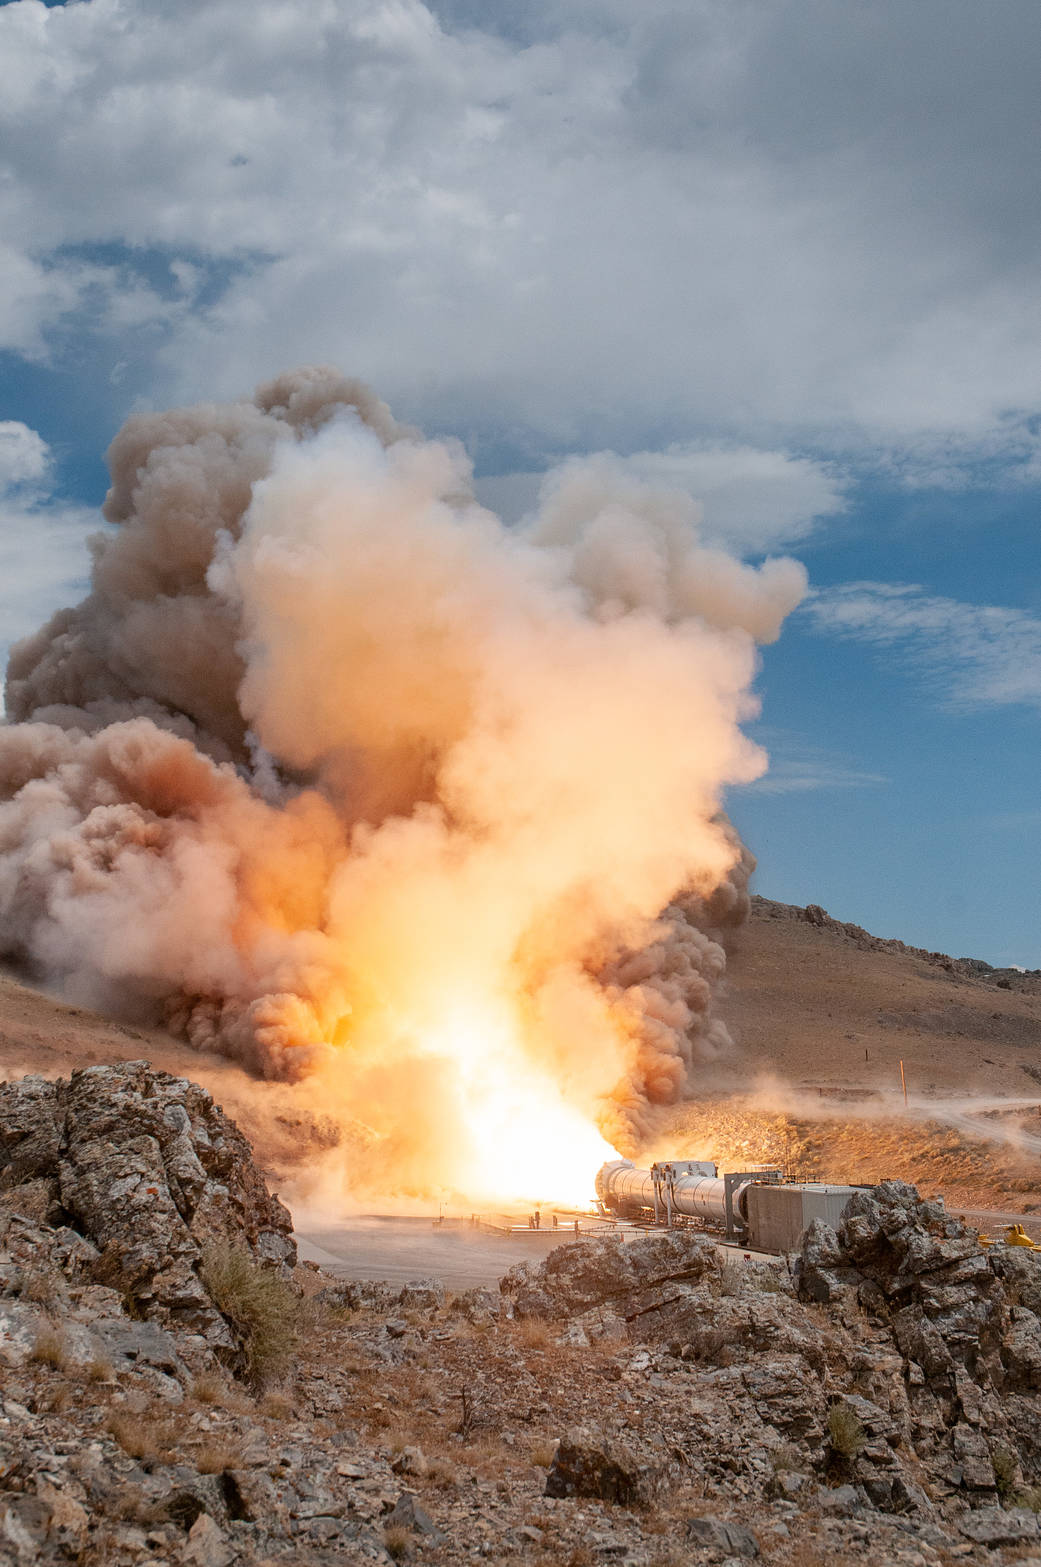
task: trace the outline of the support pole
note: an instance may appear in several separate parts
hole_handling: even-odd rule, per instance
[[[908,1102],[907,1088],[904,1067],[904,1062],[901,1058],[900,1063],[900,1069],[901,1079],[905,1108],[907,1108]]]

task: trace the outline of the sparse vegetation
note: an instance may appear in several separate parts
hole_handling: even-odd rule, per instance
[[[231,1441],[215,1441],[201,1444],[193,1454],[195,1465],[201,1474],[221,1474],[227,1470],[241,1467],[243,1456],[241,1445]]]
[[[139,1461],[157,1460],[170,1453],[176,1441],[176,1429],[172,1422],[157,1421],[113,1411],[106,1420],[104,1428],[114,1439],[127,1455]]]
[[[769,1460],[774,1473],[789,1472],[799,1473],[805,1471],[807,1467],[807,1455],[793,1443],[785,1443],[769,1452]]]
[[[556,1440],[545,1440],[534,1445],[530,1451],[531,1463],[537,1467],[548,1468],[552,1463],[557,1447]]]
[[[47,1413],[62,1414],[69,1408],[73,1400],[73,1390],[67,1381],[58,1381],[44,1393],[40,1401],[40,1409]]]
[[[526,1348],[535,1349],[544,1349],[554,1343],[554,1335],[550,1324],[541,1317],[524,1317],[515,1324],[515,1332],[518,1342]]]
[[[1004,1448],[996,1448],[990,1456],[997,1490],[1000,1497],[1006,1498],[1013,1494],[1018,1472],[1018,1464],[1014,1454]]]
[[[834,1451],[847,1459],[855,1457],[863,1448],[867,1440],[863,1425],[850,1406],[840,1401],[831,1406],[828,1416],[828,1428],[830,1444]]]
[[[423,1479],[429,1484],[439,1489],[450,1489],[458,1483],[458,1474],[455,1466],[445,1459],[436,1457],[427,1459]]]
[[[190,1389],[190,1397],[197,1403],[210,1406],[221,1406],[225,1401],[229,1390],[223,1378],[213,1374],[204,1374],[195,1378]]]
[[[294,1414],[294,1405],[292,1399],[285,1394],[276,1391],[268,1393],[260,1403],[260,1412],[269,1419],[280,1420],[290,1420]]]
[[[114,1379],[114,1369],[110,1361],[103,1357],[99,1356],[90,1360],[84,1368],[88,1381],[95,1383],[104,1383]]]
[[[291,1367],[298,1341],[299,1302],[290,1287],[271,1269],[258,1265],[243,1246],[213,1245],[204,1250],[200,1274],[207,1289],[221,1312],[232,1324],[241,1340],[246,1362],[245,1379],[258,1390],[281,1379]]]
[[[411,1553],[412,1536],[409,1530],[401,1525],[388,1525],[383,1532],[383,1542],[388,1555],[395,1561],[405,1561]]]
[[[30,1356],[31,1362],[48,1366],[56,1370],[62,1369],[67,1365],[68,1355],[65,1337],[59,1330],[51,1326],[42,1326],[38,1332]]]
[[[63,1291],[59,1275],[52,1269],[41,1267],[28,1270],[23,1277],[21,1293],[25,1300],[47,1307],[53,1307],[62,1297]]]

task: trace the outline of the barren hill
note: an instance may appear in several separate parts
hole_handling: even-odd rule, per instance
[[[859,927],[833,920],[819,907],[801,908],[754,897],[750,922],[736,935],[728,966],[728,996],[722,1008],[749,1072],[769,1071],[798,1087],[831,1092],[900,1090],[899,1062],[903,1058],[909,1092],[916,1096],[959,1093],[1016,1097],[1037,1095],[1041,1076],[1041,974],[992,969],[980,960],[956,959],[873,937]]]

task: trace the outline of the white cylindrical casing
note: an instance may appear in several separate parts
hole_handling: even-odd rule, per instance
[[[672,1211],[686,1216],[706,1218],[722,1225],[727,1223],[725,1179],[706,1173],[716,1167],[691,1161],[672,1163],[668,1188]],[[650,1170],[636,1168],[630,1160],[605,1163],[596,1176],[596,1192],[603,1206],[618,1214],[634,1216],[642,1212],[656,1209],[656,1183],[658,1188],[658,1209],[663,1211],[665,1203],[665,1185],[656,1181]],[[746,1219],[746,1188],[753,1183],[749,1180],[737,1186],[732,1197],[735,1216]]]

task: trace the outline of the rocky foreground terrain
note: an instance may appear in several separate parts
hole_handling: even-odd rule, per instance
[[[0,1088],[0,1562],[231,1567],[235,1563],[490,1562],[657,1567],[690,1563],[1041,1563],[1041,1257],[1024,1250],[981,1249],[976,1235],[899,1181],[857,1195],[838,1233],[815,1224],[799,1254],[770,1265],[728,1265],[710,1240],[690,1232],[571,1244],[507,1274],[499,1289],[448,1297],[438,1283],[346,1285],[296,1262],[287,1211],[267,1192],[243,1137],[201,1088],[138,1063],[91,1067],[57,1083],[31,1077]]]

